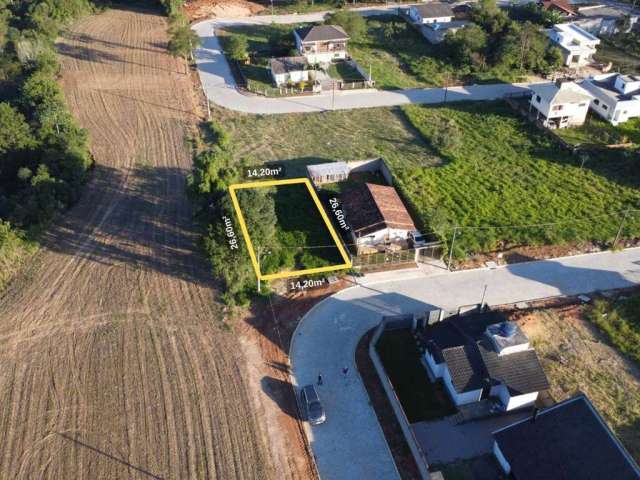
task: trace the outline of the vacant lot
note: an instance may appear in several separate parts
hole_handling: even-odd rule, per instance
[[[640,144],[640,118],[635,118],[628,121],[617,126],[614,126],[600,117],[594,114],[589,114],[586,122],[583,126],[572,128],[559,129],[555,132],[566,141],[574,145],[585,144],[619,144],[631,142],[636,144]]]
[[[586,394],[636,460],[640,460],[640,371],[639,364],[629,359],[611,344],[598,328],[588,321],[591,307],[574,306],[558,310],[539,311],[525,316],[520,320],[525,332],[530,338],[540,357],[544,369],[551,383],[551,394],[556,401],[561,401],[581,391]]]
[[[612,62],[614,67],[613,71],[621,71],[627,73],[640,73],[640,58],[613,45],[605,41],[600,44],[594,57],[596,61],[606,64]]]
[[[456,254],[490,250],[500,246],[587,240],[606,242],[613,240],[622,217],[622,210],[636,206],[640,200],[640,172],[633,157],[617,152],[600,156],[592,154],[585,168],[580,168],[580,159],[564,152],[554,143],[513,113],[506,104],[484,102],[435,107],[409,106],[403,109],[415,127],[446,163],[443,167],[424,169],[413,168],[393,169],[399,185],[428,225],[442,236],[451,238],[454,227],[458,227]],[[640,234],[640,226],[635,215],[624,232],[627,236]],[[511,228],[524,224],[526,228]]]

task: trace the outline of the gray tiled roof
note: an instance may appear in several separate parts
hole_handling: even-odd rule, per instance
[[[424,4],[411,6],[416,9],[422,18],[452,17],[454,14],[452,7],[449,4],[441,2],[429,2]]]
[[[308,65],[307,57],[301,56],[295,56],[293,57],[285,57],[273,58],[269,60],[270,70],[275,74],[281,74],[294,71],[300,71],[305,70]]]
[[[321,25],[319,26],[313,26],[301,28],[295,30],[302,42],[333,41],[344,40],[348,40],[349,37],[342,27],[335,25]]]
[[[522,480],[638,480],[640,476],[640,469],[584,395],[579,395],[540,412],[533,418],[529,417],[497,431],[493,435],[503,455],[511,467],[513,479]]]

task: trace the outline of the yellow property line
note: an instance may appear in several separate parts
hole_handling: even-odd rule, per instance
[[[249,253],[256,276],[261,280],[269,280],[292,277],[307,274],[319,273],[351,268],[352,264],[349,256],[343,246],[338,235],[325,212],[315,191],[308,178],[296,178],[295,179],[273,180],[244,183],[234,184],[229,186],[232,203],[237,214],[243,236],[248,246]],[[305,184],[319,211],[340,253],[344,263],[338,265],[283,272],[265,275],[260,271],[260,267],[236,193],[237,190],[258,188],[287,185],[293,184]]]

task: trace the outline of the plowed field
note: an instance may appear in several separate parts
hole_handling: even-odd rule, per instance
[[[90,134],[96,168],[80,202],[45,235],[44,245],[29,267],[13,281],[0,298],[0,479],[214,478],[218,479],[288,477],[274,473],[261,419],[256,418],[239,341],[221,322],[222,316],[206,260],[199,252],[184,184],[191,162],[187,137],[196,121],[194,92],[182,63],[166,55],[166,21],[154,11],[111,10],[79,22],[59,43],[63,85],[71,109]]]

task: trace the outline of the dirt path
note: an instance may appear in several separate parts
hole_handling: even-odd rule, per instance
[[[73,113],[90,132],[96,164],[95,174],[78,205],[47,236],[32,265],[0,295],[0,436],[3,446],[0,456],[0,478],[114,479],[121,478],[267,478],[274,477],[262,427],[256,418],[246,384],[245,365],[236,337],[222,327],[206,261],[199,253],[183,182],[191,164],[186,135],[195,121],[193,91],[181,63],[165,54],[165,19],[152,12],[113,10],[81,21],[60,43],[64,88]]]

